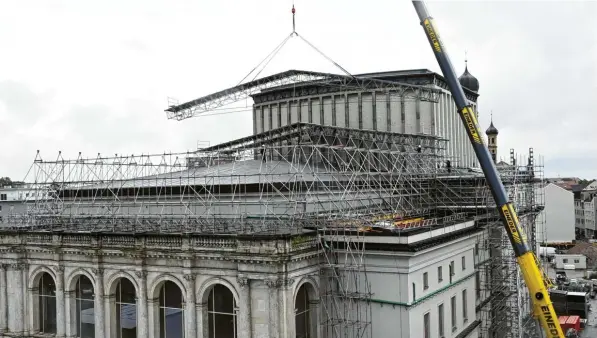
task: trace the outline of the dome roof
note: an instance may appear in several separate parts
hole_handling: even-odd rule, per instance
[[[498,135],[498,131],[493,124],[493,122],[491,122],[489,127],[486,131],[486,134],[489,135]]]
[[[467,65],[466,64],[464,73],[459,77],[459,81],[462,86],[475,92],[478,92],[479,88],[479,82],[473,75],[469,73]]]

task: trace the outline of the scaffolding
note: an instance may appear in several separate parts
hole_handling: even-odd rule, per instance
[[[27,179],[30,184],[26,212],[12,213],[3,219],[5,229],[71,232],[116,232],[137,233],[278,235],[306,230],[318,231],[323,252],[321,274],[324,315],[321,323],[328,337],[372,337],[370,300],[371,292],[366,276],[364,234],[371,227],[384,227],[384,220],[415,216],[427,221],[408,224],[409,228],[434,226],[435,212],[436,196],[433,192],[433,179],[443,170],[438,165],[445,140],[430,135],[411,135],[333,127],[302,123],[296,123],[278,129],[191,152],[175,154],[83,157],[80,153],[76,159],[68,160],[59,155],[53,160],[44,159],[38,152]]]
[[[2,219],[4,229],[19,230],[139,233],[277,235],[310,230],[318,233],[322,259],[320,274],[322,305],[321,327],[326,337],[373,337],[370,300],[372,292],[367,276],[365,236],[372,235],[371,229],[388,231],[398,236],[410,230],[431,229],[455,220],[474,219],[480,231],[476,247],[477,301],[481,337],[534,337],[536,323],[530,316],[530,301],[516,262],[482,172],[474,168],[452,168],[441,155],[447,141],[431,135],[414,135],[326,126],[304,123],[296,123],[278,129],[185,153],[148,155],[78,157],[72,160],[64,159],[60,153],[53,160],[45,160],[38,152],[26,181],[30,183],[24,212],[13,212]],[[543,206],[542,165],[530,149],[528,156],[516,156],[512,150],[510,163],[498,163],[497,167],[508,192],[515,204],[531,248],[537,249],[536,221]],[[401,226],[396,226],[394,220],[418,220]]]
[[[478,296],[477,309],[480,313],[481,321],[480,337],[517,338],[540,337],[540,329],[531,314],[532,310],[531,300],[507,236],[493,204],[489,202],[486,208],[478,208],[476,217],[481,220],[486,230],[478,239],[479,252],[476,264],[478,273],[477,292]],[[537,228],[540,224],[544,205],[543,164],[542,159],[535,156],[531,147],[527,155],[518,155],[510,149],[510,161],[497,163],[497,167],[510,199],[513,201],[518,212],[520,224],[527,237],[530,248],[537,254]],[[484,188],[478,194],[479,200],[493,202],[488,189]]]

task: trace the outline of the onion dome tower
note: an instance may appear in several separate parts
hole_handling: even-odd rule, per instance
[[[489,150],[493,160],[495,164],[496,163],[497,153],[497,139],[498,131],[496,127],[494,125],[492,119],[492,112],[491,115],[491,122],[489,127],[486,131],[486,134],[488,138],[488,150]]]
[[[475,92],[478,92],[479,88],[479,81],[471,74],[470,74],[468,70],[467,59],[465,59],[465,71],[459,78],[460,85],[466,88]]]

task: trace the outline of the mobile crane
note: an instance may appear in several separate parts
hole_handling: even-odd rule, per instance
[[[429,42],[456,104],[458,112],[464,125],[490,189],[511,244],[519,266],[533,301],[533,315],[538,318],[548,338],[565,338],[549,296],[546,282],[538,264],[536,256],[529,247],[526,236],[521,227],[513,203],[509,201],[503,184],[481,134],[476,115],[466,98],[462,87],[458,79],[439,35],[435,24],[426,7],[423,0],[412,0],[414,6]]]

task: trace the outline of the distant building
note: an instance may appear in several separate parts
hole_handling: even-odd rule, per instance
[[[1,220],[11,214],[19,214],[25,211],[26,207],[25,201],[30,198],[33,198],[33,196],[29,196],[31,190],[28,186],[21,185],[17,186],[10,186],[0,187],[0,220]]]
[[[596,220],[597,202],[595,199],[597,195],[597,181],[592,181],[582,189],[579,193],[575,194],[575,226],[577,234],[577,238],[580,239],[586,238],[591,239],[595,238],[596,230]]]
[[[563,188],[559,184],[549,183],[545,188],[545,208],[544,212],[545,218],[545,222],[538,225],[539,229],[539,233],[543,233],[543,239],[539,240],[547,243],[554,242],[572,242],[575,238],[575,209],[573,196],[572,192]]]
[[[494,163],[497,163],[497,138],[498,132],[497,127],[496,129],[494,125],[491,117],[491,122],[489,128],[486,130],[486,134],[488,138],[488,148],[489,150]]]
[[[586,257],[587,268],[592,269],[597,268],[597,246],[594,245],[594,243],[579,243],[570,249],[565,253],[569,254],[573,254],[582,255]]]
[[[563,254],[559,255],[555,255],[555,269],[566,269],[573,266],[575,270],[582,270],[587,268],[587,260],[586,256],[579,254]]]

